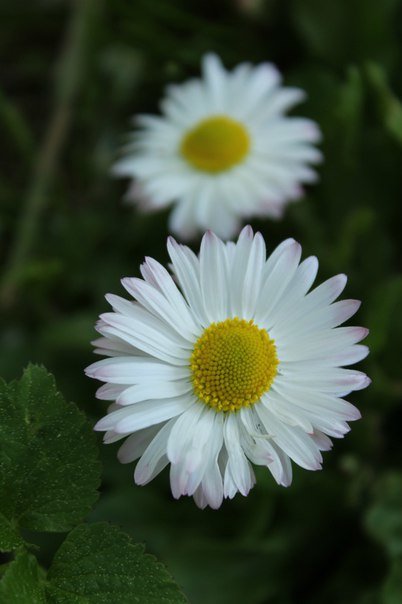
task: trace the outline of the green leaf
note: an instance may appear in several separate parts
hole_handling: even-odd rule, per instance
[[[339,3],[334,0],[325,3],[325,7],[319,0],[294,0],[292,4],[292,11],[291,16],[302,40],[312,53],[318,57],[340,62],[345,57],[346,36],[349,32],[345,29],[345,23],[341,24],[344,17],[344,12]],[[344,37],[338,36],[343,26],[344,32]]]
[[[393,562],[393,563],[388,577],[384,585],[381,600],[380,599],[381,604],[400,604],[402,600],[402,557],[400,557]]]
[[[342,150],[342,155],[345,161],[351,163],[355,155],[361,127],[363,108],[363,88],[361,75],[359,71],[356,67],[352,66],[348,69],[346,80],[340,87],[338,93],[338,100],[335,108],[335,112],[337,119],[335,123],[337,128],[342,130],[343,134],[341,138]]]
[[[56,388],[54,378],[43,368],[29,365],[20,381],[7,384],[0,381],[0,509],[5,518],[23,527],[40,531],[66,531],[76,525],[89,511],[97,498],[97,489],[100,479],[100,470],[93,433],[85,417],[74,404],[66,403]]]
[[[145,541],[161,559],[168,561],[169,569],[183,589],[191,604],[259,604],[272,601],[278,603],[274,598],[280,595],[279,604],[287,604],[287,586],[281,585],[281,578],[286,571],[284,567],[286,557],[292,546],[276,533],[270,523],[274,521],[274,506],[275,489],[274,485],[268,495],[263,493],[263,480],[268,485],[266,470],[261,468],[259,485],[260,493],[255,489],[253,502],[243,498],[224,503],[229,505],[218,511],[208,509],[198,512],[191,500],[180,502],[180,531],[178,531],[177,501],[166,501],[163,491],[148,489],[133,489],[131,485],[121,486],[103,494],[99,503],[91,514],[91,519],[100,520],[106,518],[112,519],[140,541]],[[230,540],[225,532],[226,523],[232,506],[236,509],[236,523],[230,526]],[[263,536],[268,525],[269,527],[266,543]],[[254,513],[249,514],[251,505]]]
[[[389,344],[392,333],[395,329],[393,318],[399,311],[402,301],[402,277],[397,275],[378,283],[378,288],[372,293],[368,308],[368,318],[367,322],[370,326],[370,347],[372,351],[379,352],[384,350]]]
[[[374,503],[368,511],[366,517],[366,525],[370,534],[385,547],[391,556],[400,556],[402,560],[402,474],[396,472],[387,474],[382,480],[379,480],[376,486],[376,494]]]
[[[47,593],[49,604],[109,604],[113,601],[122,604],[181,604],[187,601],[164,567],[154,557],[144,553],[144,546],[132,543],[131,538],[117,528],[106,523],[98,523],[91,525],[80,525],[70,533],[56,554],[48,573]]]
[[[356,208],[347,215],[344,219],[344,226],[340,234],[340,239],[338,247],[334,256],[336,259],[336,264],[334,261],[334,267],[351,263],[356,251],[361,244],[361,241],[364,235],[368,234],[375,224],[376,218],[375,212],[370,207],[363,207],[361,208]]]
[[[359,62],[368,58],[372,58],[384,64],[388,64],[397,47],[397,41],[393,26],[394,19],[398,19],[398,0],[384,0],[380,2],[368,2],[364,0],[355,0],[345,3],[338,0],[328,0],[324,2],[317,0],[293,0],[290,16],[306,48],[314,56],[339,68],[342,63],[347,65],[350,61]]]
[[[0,513],[0,551],[5,552],[14,550],[21,546],[23,542],[17,531],[15,527],[4,515]]]
[[[35,557],[27,552],[21,552],[14,561],[9,564],[5,573],[0,583],[0,604],[43,604],[46,602],[44,592],[44,583],[41,570],[37,562]]]
[[[382,121],[385,128],[392,137],[400,144],[402,144],[402,103],[395,95],[390,88],[386,74],[381,66],[373,63],[371,63],[366,66],[367,78],[374,92],[377,103],[379,116]]]

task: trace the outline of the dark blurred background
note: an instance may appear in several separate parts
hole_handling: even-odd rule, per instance
[[[345,296],[364,300],[356,321],[370,328],[371,355],[361,366],[373,379],[372,387],[349,398],[362,410],[363,417],[325,459],[323,472],[311,473],[296,467],[294,483],[288,490],[277,486],[267,471],[257,470],[258,483],[247,499],[238,496],[218,511],[199,511],[191,499],[172,500],[166,471],[145,489],[132,485],[133,466],[120,466],[115,457],[118,445],[101,446],[104,479],[101,496],[90,520],[111,520],[124,527],[137,541],[143,541],[168,567],[193,604],[400,604],[402,600],[402,385],[400,344],[402,336],[401,216],[402,152],[402,0],[220,0],[110,0],[33,0],[29,2],[2,0],[0,7],[0,163],[0,302],[1,306],[0,373],[5,379],[17,378],[29,360],[44,364],[53,372],[64,395],[79,404],[93,422],[105,413],[105,405],[95,400],[95,383],[84,377],[83,368],[93,360],[90,343],[97,315],[106,309],[105,292],[123,293],[118,279],[139,274],[138,267],[145,254],[166,262],[166,214],[142,215],[121,200],[128,183],[112,179],[109,171],[135,112],[156,112],[165,84],[199,74],[200,56],[211,49],[219,54],[228,68],[242,61],[273,61],[283,73],[285,83],[305,88],[309,99],[294,112],[315,119],[323,130],[325,163],[319,168],[320,184],[310,188],[301,202],[289,208],[283,222],[255,221],[252,226],[263,231],[269,249],[291,235],[302,243],[304,255],[316,254],[320,261],[319,281],[341,271],[350,276]],[[31,536],[41,547],[39,558],[46,565],[64,535]]]

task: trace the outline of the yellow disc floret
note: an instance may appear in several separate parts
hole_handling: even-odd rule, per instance
[[[242,161],[249,151],[250,145],[250,139],[247,131],[241,123],[223,115],[218,115],[200,121],[193,129],[186,133],[182,140],[180,150],[185,159],[194,167],[205,172],[216,173],[227,170]]]
[[[275,344],[265,329],[260,329],[251,321],[247,321],[236,317],[217,323],[213,323],[204,331],[195,344],[190,361],[194,391],[201,401],[218,411],[237,411],[243,407],[249,406],[257,402],[263,393],[270,388],[277,373],[278,361]]]

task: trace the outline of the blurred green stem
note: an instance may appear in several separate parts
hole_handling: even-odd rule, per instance
[[[96,0],[75,0],[72,17],[67,30],[65,41],[62,48],[55,84],[55,107],[44,136],[43,142],[39,150],[31,181],[16,229],[15,238],[10,252],[9,261],[0,288],[0,301],[3,306],[8,306],[13,303],[24,272],[24,267],[34,244],[43,211],[49,199],[49,188],[53,178],[64,142],[71,122],[73,104],[76,97],[82,77],[83,58],[93,7],[97,4]]]
[[[14,142],[15,146],[23,159],[29,161],[32,159],[34,147],[33,136],[28,126],[23,117],[14,104],[8,100],[2,90],[0,90],[0,120],[3,127],[7,131],[10,138]]]

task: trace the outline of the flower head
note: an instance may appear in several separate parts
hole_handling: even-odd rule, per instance
[[[170,238],[168,244],[174,278],[155,260],[148,257],[141,267],[142,278],[125,278],[122,284],[135,301],[129,301],[114,295],[106,296],[114,311],[101,315],[97,328],[102,335],[95,343],[97,352],[108,357],[91,365],[87,370],[88,375],[106,383],[97,392],[98,398],[114,401],[107,415],[96,424],[95,430],[106,431],[105,442],[109,443],[127,437],[118,454],[120,461],[127,463],[139,459],[134,476],[136,483],[145,485],[170,463],[170,479],[173,496],[193,495],[198,506],[218,508],[224,497],[232,498],[238,491],[246,496],[255,481],[251,463],[266,466],[280,485],[289,486],[293,477],[290,460],[309,470],[321,469],[321,452],[331,448],[331,437],[339,438],[349,431],[347,422],[360,418],[359,411],[342,397],[365,387],[371,382],[363,372],[342,368],[365,358],[368,348],[357,343],[366,336],[367,330],[360,327],[337,327],[355,313],[361,303],[355,300],[335,301],[345,287],[346,277],[339,274],[310,291],[318,269],[317,259],[311,256],[300,263],[301,247],[294,239],[285,240],[266,260],[265,244],[261,235],[245,227],[236,243],[224,243],[210,231],[204,235],[199,256]]]
[[[230,72],[226,71],[217,55],[209,54],[202,59],[203,74],[201,79],[193,79],[181,85],[170,85],[161,104],[162,117],[141,115],[135,120],[140,127],[133,135],[123,157],[114,165],[114,173],[134,179],[127,197],[139,201],[144,209],[157,209],[175,204],[170,219],[170,230],[185,238],[191,238],[197,231],[211,229],[219,236],[227,238],[238,232],[243,217],[258,216],[280,217],[287,203],[302,196],[301,184],[313,182],[317,176],[310,165],[319,162],[322,154],[310,144],[319,141],[320,133],[316,124],[308,119],[284,116],[285,112],[305,97],[301,89],[281,87],[281,76],[273,64],[265,63],[254,67],[243,62]]]

